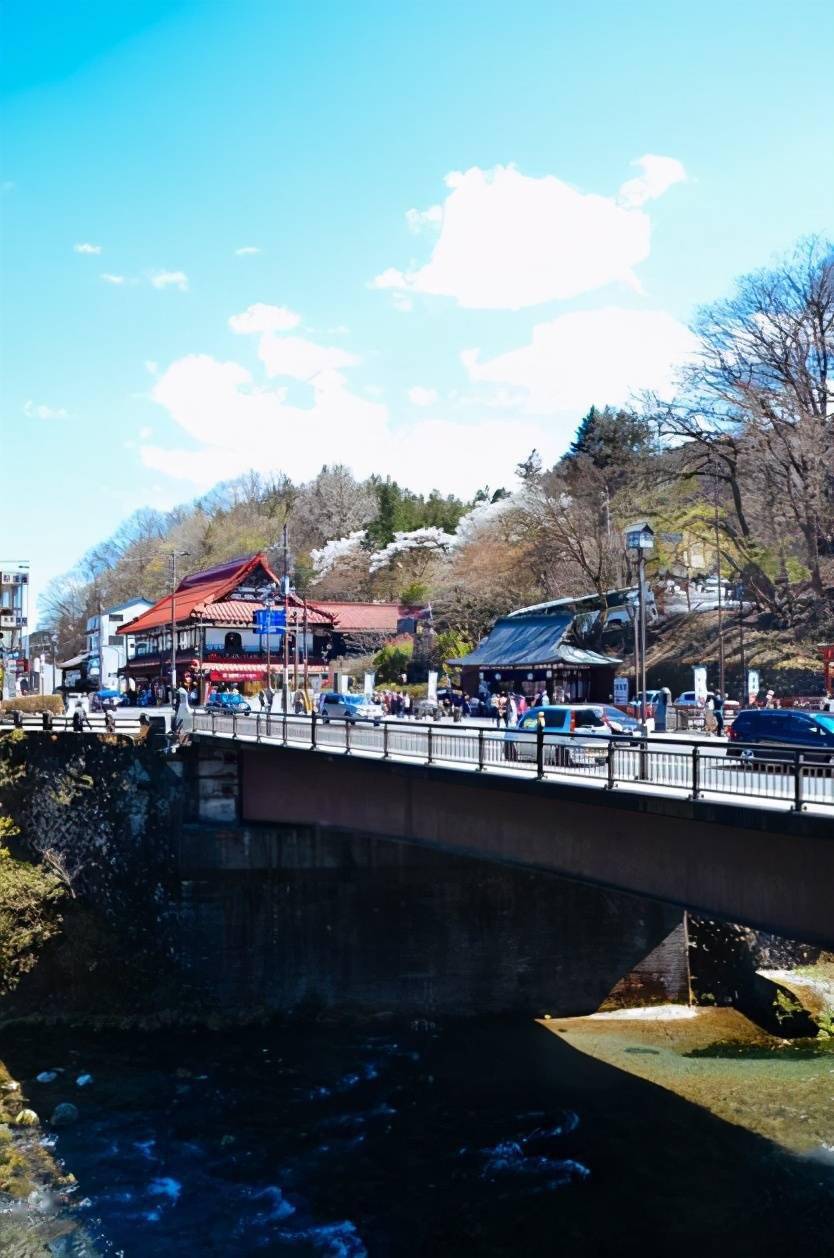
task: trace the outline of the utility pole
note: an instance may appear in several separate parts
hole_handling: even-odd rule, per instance
[[[187,556],[190,552],[184,551],[171,551],[169,556],[171,565],[171,668],[171,701],[173,706],[177,687],[176,664],[176,650],[177,646],[176,639],[176,616],[175,593],[177,586],[177,558]]]
[[[284,617],[282,687],[283,712],[288,712],[289,664],[289,572],[288,527],[286,522],[283,526],[282,540],[283,544],[283,558],[282,589],[284,604]]]
[[[746,708],[749,701],[746,673],[745,645],[744,640],[743,607],[744,589],[743,585],[739,584],[736,591],[738,600],[740,659],[741,667],[740,702],[742,707]]]
[[[723,698],[725,694],[725,667],[723,625],[723,600],[719,516],[718,485],[717,476],[714,476],[714,523],[716,554],[717,582],[718,638],[719,662],[719,681],[718,688]]]

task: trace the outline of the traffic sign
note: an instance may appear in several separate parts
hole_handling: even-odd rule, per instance
[[[262,609],[254,612],[254,626],[257,631],[262,633],[280,631],[286,627],[286,617],[283,609]]]

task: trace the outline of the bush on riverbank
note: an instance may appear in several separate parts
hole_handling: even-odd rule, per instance
[[[59,904],[66,894],[66,887],[58,876],[42,861],[33,862],[13,857],[6,844],[20,832],[13,818],[0,814],[0,996],[16,988],[22,976],[34,967],[42,948],[60,929],[61,921]],[[23,768],[4,759],[0,759],[0,808],[8,808],[9,792],[22,778]],[[6,738],[17,741],[21,736],[17,731]]]

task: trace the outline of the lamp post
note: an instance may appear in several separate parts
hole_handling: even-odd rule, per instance
[[[189,552],[183,551],[171,551],[169,557],[171,565],[171,633],[172,637],[171,646],[171,701],[173,706],[177,687],[176,666],[176,651],[177,647],[176,636],[176,615],[175,594],[177,586],[177,558],[189,556]]]
[[[639,631],[635,636],[635,648],[639,637],[640,720],[644,734],[646,721],[646,628],[645,561],[646,554],[654,548],[654,531],[646,521],[640,521],[630,527],[625,536],[627,550],[636,554],[638,561],[638,611]],[[636,658],[635,667],[637,673],[638,667]]]

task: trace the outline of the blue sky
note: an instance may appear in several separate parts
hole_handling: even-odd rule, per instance
[[[690,347],[685,325],[697,304],[721,296],[737,274],[765,263],[804,233],[831,231],[834,95],[824,50],[834,48],[834,9],[824,2],[647,3],[321,2],[74,3],[7,0],[3,8],[2,345],[3,555],[30,557],[38,589],[141,504],[166,508],[251,465],[307,476],[326,460],[390,473],[418,488],[469,493],[480,484],[511,483],[513,466],[535,444],[555,458],[588,404],[623,401],[642,386],[669,387],[675,363]]]

